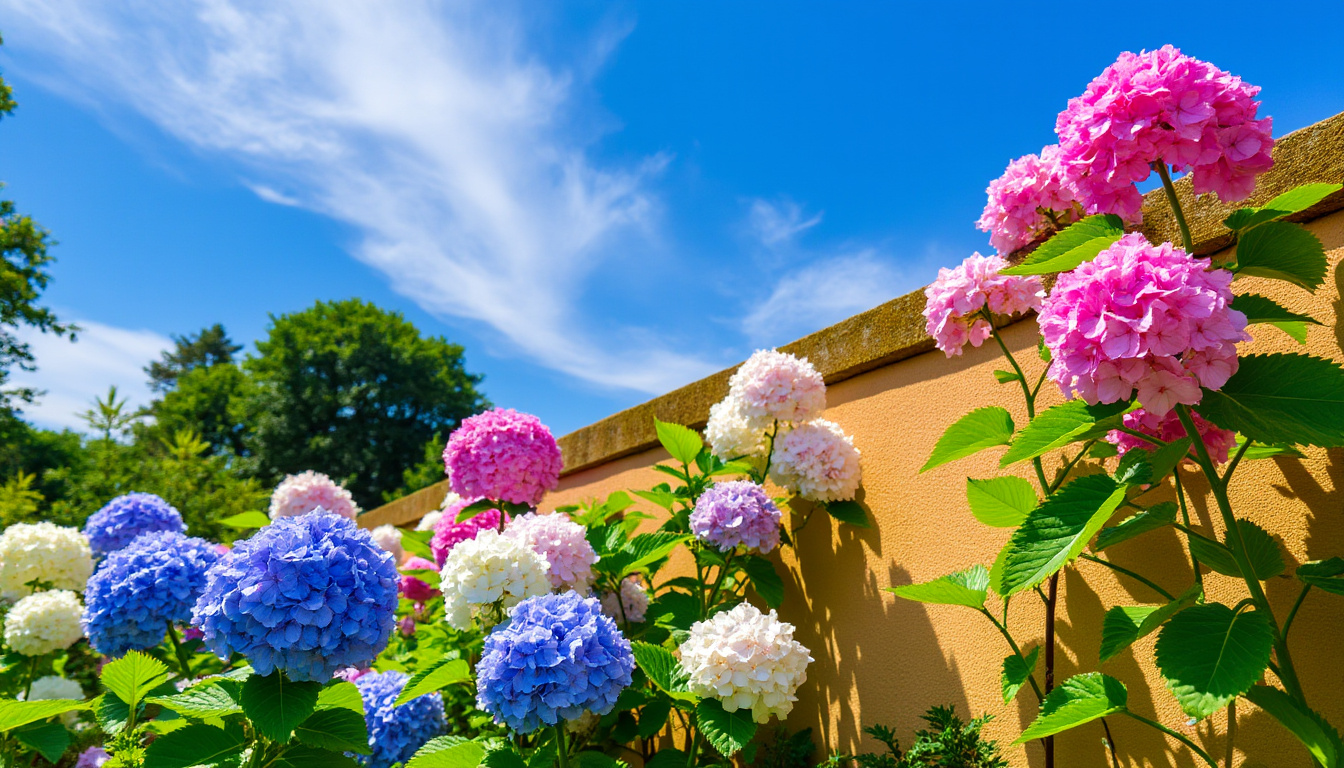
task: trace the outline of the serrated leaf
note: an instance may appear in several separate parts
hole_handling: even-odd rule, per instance
[[[770,608],[778,608],[783,602],[785,591],[784,583],[770,560],[757,555],[752,555],[742,560],[742,565],[747,574],[753,589]]]
[[[135,709],[149,692],[166,682],[169,672],[168,667],[163,663],[140,651],[130,651],[125,656],[104,666],[101,672],[100,681],[105,689],[112,692],[131,709]]]
[[[982,480],[968,478],[966,494],[973,516],[983,524],[996,527],[1017,527],[1039,503],[1034,486],[1028,481],[1015,476],[1002,476],[994,478]]]
[[[1257,460],[1278,457],[1305,458],[1304,454],[1294,446],[1290,444],[1272,444],[1254,443],[1242,453],[1243,460]],[[1242,435],[1237,435],[1235,445],[1232,453],[1240,452],[1247,439]]]
[[[486,752],[480,764],[485,768],[528,768],[528,763],[524,761],[522,757],[510,744],[509,746],[492,749]]]
[[[1149,462],[1152,468],[1152,482],[1156,483],[1162,480],[1173,471],[1180,462],[1190,455],[1192,440],[1187,436],[1171,442],[1151,452]]]
[[[1002,665],[1001,688],[1004,703],[1008,704],[1014,699],[1019,691],[1033,673],[1036,666],[1041,646],[1037,646],[1026,654],[1025,660],[1016,654],[1012,654],[1005,658]]]
[[[294,737],[299,741],[314,747],[340,752],[355,752],[361,754],[369,754],[371,750],[365,717],[349,709],[341,708],[331,708],[316,711],[300,723],[294,730]]]
[[[1123,415],[1132,406],[1126,402],[1090,405],[1081,400],[1072,400],[1048,409],[1040,413],[1017,434],[1008,450],[1000,460],[1000,467],[1006,467],[1016,462],[1028,460],[1073,443],[1100,437],[1121,424]]]
[[[1300,343],[1306,343],[1306,326],[1310,324],[1319,325],[1318,321],[1306,315],[1292,312],[1273,300],[1257,294],[1241,294],[1233,297],[1232,308],[1246,315],[1248,324],[1271,324],[1286,332]]]
[[[241,706],[226,689],[218,685],[204,684],[194,686],[179,694],[165,697],[149,697],[147,701],[164,707],[175,712],[184,717],[199,719],[223,717],[242,712]]]
[[[59,722],[47,722],[45,723],[34,723],[14,731],[12,735],[19,741],[39,754],[49,762],[53,764],[59,763],[70,743],[69,733],[64,725]]]
[[[352,758],[344,754],[300,743],[290,744],[272,764],[273,768],[356,768],[359,764]]]
[[[1338,732],[1320,715],[1314,711],[1304,707],[1286,693],[1276,688],[1263,685],[1255,685],[1245,694],[1246,698],[1277,720],[1292,733],[1324,768],[1338,768],[1344,760],[1344,745]]]
[[[929,458],[919,472],[923,472],[949,462],[972,455],[984,449],[999,445],[1008,445],[1012,440],[1014,423],[1007,409],[995,406],[978,408],[965,415],[947,429],[937,442]]]
[[[680,592],[670,591],[662,594],[652,601],[646,615],[646,620],[653,621],[656,625],[670,629],[687,631],[697,621],[702,620],[700,600],[691,595]]]
[[[1255,441],[1267,444],[1296,444],[1332,447],[1344,445],[1344,371],[1331,360],[1312,356],[1291,354],[1257,355],[1241,356],[1237,371],[1220,390],[1204,390],[1203,399],[1197,409],[1201,415],[1221,427],[1238,432]]]
[[[1304,583],[1333,594],[1344,596],[1344,558],[1338,557],[1333,557],[1326,560],[1308,562],[1301,565],[1296,569],[1296,577]]]
[[[1031,513],[1010,539],[1003,567],[1003,586],[1009,595],[1038,585],[1078,556],[1092,537],[1102,528],[1125,498],[1125,487],[1103,474],[1080,477],[1056,492]]]
[[[1178,511],[1177,505],[1173,502],[1162,502],[1152,506],[1148,510],[1134,514],[1114,526],[1106,527],[1100,530],[1092,547],[1093,551],[1099,552],[1109,547],[1136,537],[1144,533],[1169,526],[1174,522]]]
[[[842,500],[840,501],[831,501],[822,503],[828,514],[840,522],[862,528],[871,528],[866,510],[860,503],[854,500]]]
[[[1086,217],[1057,233],[1031,253],[1020,264],[1000,271],[1002,275],[1038,275],[1069,271],[1092,258],[1118,240],[1124,233],[1123,220],[1111,213]]]
[[[1104,663],[1141,638],[1153,633],[1166,621],[1180,611],[1196,603],[1203,591],[1197,583],[1176,599],[1162,605],[1150,606],[1117,606],[1108,610],[1103,621],[1100,655],[1100,661]]]
[[[193,724],[160,736],[145,751],[144,768],[190,768],[194,766],[207,766],[218,762],[227,757],[241,753],[248,744],[241,728],[219,728],[211,725]]]
[[[675,495],[668,491],[649,491],[635,490],[634,494],[665,509],[670,510],[675,505],[676,499]]]
[[[393,705],[399,706],[423,695],[434,693],[454,683],[465,681],[471,679],[471,669],[467,661],[457,657],[457,653],[451,653],[433,663],[420,669],[408,681]]]
[[[1190,607],[1178,613],[1162,627],[1156,646],[1156,664],[1186,715],[1202,719],[1225,707],[1232,699],[1248,691],[1260,678],[1268,666],[1274,640],[1270,622],[1255,609],[1236,612],[1223,604],[1212,603]]]
[[[1006,545],[1001,548],[989,570],[989,587],[997,594],[1001,596],[1005,596],[1004,575],[1005,564],[1010,550],[1010,545]]]
[[[693,465],[703,446],[702,438],[692,430],[682,425],[661,421],[655,418],[655,428],[659,441],[672,457],[679,462],[688,465]]]
[[[1127,690],[1121,682],[1104,674],[1093,672],[1073,676],[1049,693],[1042,703],[1039,715],[1014,743],[1016,745],[1059,733],[1125,709],[1127,705]]]
[[[690,538],[683,534],[656,532],[637,535],[631,539],[617,552],[609,557],[598,561],[598,569],[616,575],[619,580],[669,555],[677,546]]]
[[[244,712],[258,732],[274,741],[286,742],[295,728],[314,712],[322,687],[321,683],[292,681],[278,670],[268,675],[254,675],[248,678],[242,687],[240,701]]]
[[[990,580],[990,573],[983,565],[975,565],[965,570],[946,575],[928,582],[886,588],[886,590],[902,598],[918,602],[937,604],[958,605],[979,609],[983,606]]]
[[[684,701],[694,701],[698,698],[687,689],[686,674],[672,653],[663,647],[640,641],[636,641],[631,644],[636,663],[654,685],[673,698]]]
[[[1254,576],[1261,581],[1267,580],[1283,573],[1286,567],[1279,545],[1267,531],[1249,520],[1237,519],[1236,525],[1246,546],[1246,551]],[[1225,536],[1225,543],[1230,549],[1231,543]]]
[[[401,529],[401,543],[404,551],[414,556],[431,561],[435,560],[434,554],[430,545],[417,535],[418,532],[405,529]]]
[[[345,709],[356,713],[363,717],[365,713],[362,697],[358,688],[352,683],[344,681],[334,681],[325,685],[319,695],[315,710]]]
[[[618,768],[621,764],[614,758],[604,753],[593,750],[586,750],[570,756],[570,765],[574,768]]]
[[[994,370],[993,375],[1000,384],[1012,383],[1021,380],[1021,376],[1015,372],[1003,370]]]
[[[480,764],[486,752],[485,747],[476,742],[463,740],[459,737],[445,736],[432,739],[419,749],[404,768],[474,768]]]
[[[92,703],[76,700],[52,699],[31,701],[0,700],[0,732],[13,730],[29,724],[69,712],[89,709]]]
[[[118,734],[125,730],[130,718],[130,710],[124,701],[111,692],[107,692],[93,700],[92,707],[99,724],[103,731],[110,735]]]
[[[270,524],[271,520],[267,514],[257,511],[249,511],[236,514],[216,521],[221,525],[238,529],[258,529]]]
[[[1309,183],[1298,187],[1281,194],[1259,208],[1241,208],[1224,220],[1224,225],[1231,229],[1246,229],[1305,210],[1341,189],[1341,184]]]
[[[1241,571],[1230,550],[1223,543],[1198,535],[1188,533],[1188,543],[1190,551],[1199,562],[1217,573],[1235,578],[1241,578]]]
[[[1322,243],[1313,233],[1296,224],[1275,221],[1262,224],[1240,234],[1236,248],[1236,262],[1232,269],[1239,275],[1251,275],[1287,281],[1312,292],[1323,283],[1328,264]]]
[[[638,722],[638,736],[643,739],[650,739],[663,729],[666,725],[673,705],[671,699],[660,697],[647,704],[640,710]]]
[[[752,717],[751,709],[739,709],[733,712],[726,711],[718,700],[706,698],[700,701],[696,706],[697,726],[712,746],[725,757],[730,757],[747,745],[755,735],[757,726]]]

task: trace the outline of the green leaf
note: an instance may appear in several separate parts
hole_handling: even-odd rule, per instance
[[[428,543],[417,534],[429,532],[432,536],[432,531],[424,532],[418,532],[406,529],[401,529],[401,541],[403,550],[414,556],[423,558],[434,562],[435,558],[432,549]]]
[[[70,743],[69,733],[64,725],[59,722],[47,722],[45,723],[36,723],[14,731],[13,736],[19,741],[42,756],[49,762],[53,764],[59,763]]]
[[[482,759],[481,764],[485,768],[528,768],[528,763],[524,761],[521,755],[511,746],[497,748],[489,750]]]
[[[675,505],[676,497],[671,492],[658,490],[649,491],[635,490],[634,494],[665,509],[670,510]]]
[[[419,749],[404,768],[474,768],[480,764],[486,752],[485,747],[475,741],[464,741],[460,737],[445,736],[432,739]]]
[[[295,728],[314,712],[322,687],[320,683],[291,681],[278,670],[268,675],[253,675],[243,684],[240,701],[244,712],[258,732],[274,741],[286,742]]]
[[[1189,607],[1175,615],[1160,631],[1156,646],[1156,664],[1186,715],[1202,719],[1225,707],[1232,699],[1248,691],[1260,678],[1269,664],[1274,638],[1269,621],[1255,609],[1236,612],[1223,604],[1212,603]]]
[[[1003,700],[1005,704],[1010,703],[1035,670],[1041,646],[1037,646],[1026,654],[1025,661],[1016,654],[1010,655],[1004,659],[1002,666],[1001,685]]]
[[[1321,242],[1314,234],[1299,225],[1285,222],[1268,222],[1241,233],[1236,248],[1236,263],[1230,268],[1239,275],[1251,275],[1287,281],[1312,292],[1323,283],[1329,265]]]
[[[728,713],[717,699],[704,699],[696,706],[697,725],[711,745],[723,756],[730,757],[748,744],[754,736],[757,728],[749,709],[740,709]]]
[[[1338,557],[1333,557],[1326,560],[1309,562],[1301,565],[1296,569],[1296,577],[1304,583],[1333,594],[1344,596],[1344,558]]]
[[[1127,690],[1121,682],[1104,674],[1093,672],[1073,676],[1049,693],[1042,703],[1039,715],[1014,743],[1016,745],[1053,735],[1125,709],[1127,704]]]
[[[994,370],[993,375],[1000,384],[1012,383],[1021,380],[1021,376],[1015,372],[1003,370]]]
[[[300,723],[294,730],[294,735],[297,740],[307,745],[339,752],[354,752],[367,755],[371,752],[368,730],[364,716],[346,708],[330,708],[316,711]]]
[[[783,602],[785,591],[784,583],[771,561],[758,555],[751,555],[742,561],[743,567],[746,572],[752,587],[770,608],[778,608]]]
[[[1316,712],[1304,707],[1286,693],[1276,688],[1263,685],[1255,685],[1245,695],[1247,699],[1276,719],[1295,736],[1320,764],[1327,768],[1338,768],[1344,760],[1344,745],[1338,732]]]
[[[334,681],[326,684],[320,692],[315,710],[345,709],[356,713],[363,717],[365,713],[362,697],[358,689],[354,684],[344,681]]]
[[[902,598],[918,602],[937,604],[958,605],[978,609],[983,606],[990,580],[990,573],[983,565],[975,565],[965,570],[943,576],[928,582],[886,588],[886,590]]]
[[[666,726],[673,705],[671,699],[660,697],[645,705],[640,711],[638,723],[638,734],[640,738],[650,739]]]
[[[1242,453],[1243,460],[1258,460],[1282,456],[1296,458],[1305,458],[1304,454],[1294,446],[1290,444],[1270,444],[1254,443]],[[1237,435],[1233,454],[1239,452],[1247,439],[1242,435]]]
[[[952,461],[972,455],[984,449],[999,445],[1007,445],[1011,442],[1014,429],[1014,423],[1008,411],[1002,407],[992,406],[977,409],[967,414],[950,426],[938,440],[926,464],[921,468],[922,472]]]
[[[236,514],[219,520],[218,523],[228,527],[240,529],[258,529],[270,524],[271,520],[267,514],[257,511],[249,511]]]
[[[242,712],[242,708],[229,692],[221,686],[212,684],[198,684],[177,695],[153,697],[147,698],[148,702],[160,705],[185,717],[197,719],[218,718]]]
[[[1123,221],[1117,216],[1110,214],[1089,216],[1073,224],[1056,234],[1029,254],[1021,264],[999,271],[1001,275],[1038,275],[1069,271],[1089,260],[1118,240],[1124,233]]]
[[[1244,230],[1309,208],[1341,189],[1341,184],[1309,183],[1283,193],[1259,208],[1241,208],[1225,219],[1224,223],[1228,228]]]
[[[1267,531],[1249,520],[1237,519],[1236,525],[1246,546],[1247,553],[1253,573],[1258,580],[1264,581],[1284,573],[1286,566],[1279,545]],[[1233,546],[1225,538],[1225,542],[1228,547]]]
[[[1081,400],[1072,400],[1048,409],[1040,413],[1019,432],[1008,450],[1000,460],[1000,467],[1006,467],[1017,462],[1031,459],[1072,443],[1100,437],[1121,424],[1123,414],[1132,407],[1127,401],[1109,404],[1089,405]]]
[[[1056,492],[1031,513],[1010,539],[1003,569],[1003,585],[1009,595],[1038,585],[1078,556],[1093,536],[1102,528],[1125,498],[1125,487],[1103,474],[1080,477]]]
[[[616,768],[621,764],[614,758],[604,753],[592,750],[585,750],[570,757],[570,763],[573,768]]]
[[[455,683],[470,680],[471,670],[467,661],[459,658],[456,652],[452,652],[437,661],[418,670],[408,681],[394,703],[397,707],[423,695],[433,693]]]
[[[119,698],[132,710],[136,709],[144,697],[151,691],[166,682],[169,672],[168,667],[161,662],[139,651],[130,651],[125,656],[104,666],[101,673],[101,682],[104,688],[113,693]]]
[[[1298,444],[1332,447],[1344,445],[1344,371],[1331,360],[1312,356],[1291,354],[1258,354],[1240,357],[1237,371],[1220,390],[1206,390],[1197,412],[1218,426],[1239,432],[1248,438],[1266,444]]]
[[[91,703],[77,700],[53,699],[32,701],[0,700],[0,732],[13,730],[29,724],[69,712],[91,709]]]
[[[1166,621],[1180,611],[1194,604],[1202,594],[1201,585],[1195,584],[1176,599],[1162,605],[1152,606],[1117,606],[1108,610],[1103,621],[1100,655],[1100,661],[1104,663],[1141,638],[1155,631]]]
[[[1235,578],[1242,578],[1241,570],[1231,552],[1223,543],[1192,533],[1188,533],[1188,540],[1190,551],[1201,564],[1218,573]]]
[[[207,766],[242,752],[248,744],[241,728],[219,728],[211,725],[193,724],[160,736],[145,751],[144,768],[190,768],[194,766]]]
[[[1099,552],[1109,547],[1136,537],[1144,533],[1171,525],[1175,520],[1179,507],[1173,502],[1161,502],[1142,512],[1132,515],[1114,526],[1106,527],[1100,530],[1092,547],[1093,551]]]
[[[697,433],[683,425],[661,421],[654,418],[657,436],[661,444],[675,460],[687,465],[693,465],[697,456],[703,447],[703,441]]]
[[[1161,481],[1175,469],[1177,465],[1189,455],[1193,440],[1187,436],[1174,441],[1151,452],[1150,463],[1152,467],[1152,482],[1156,483]]]
[[[862,505],[854,500],[835,501],[824,502],[823,505],[829,515],[839,521],[860,528],[871,528],[867,513]]]
[[[663,647],[640,641],[636,641],[631,644],[636,663],[654,685],[673,698],[683,701],[693,702],[698,698],[687,689],[686,674],[672,653]]]
[[[665,748],[654,754],[652,758],[645,764],[645,768],[684,768],[687,764],[687,756],[685,752],[679,749],[673,748]]]
[[[473,518],[487,510],[497,508],[496,502],[490,499],[483,498],[466,506],[459,511],[457,515],[456,522],[461,523]]]
[[[625,544],[620,551],[609,557],[598,561],[600,570],[615,574],[619,580],[667,556],[680,544],[689,539],[688,535],[663,532],[656,532],[637,535]]]
[[[1233,309],[1243,312],[1247,317],[1248,324],[1270,324],[1283,330],[1300,343],[1306,343],[1306,326],[1310,324],[1319,325],[1321,324],[1309,316],[1292,312],[1273,300],[1257,294],[1242,294],[1234,297],[1232,304]]]
[[[984,480],[968,479],[966,494],[973,516],[983,524],[995,527],[1015,527],[1021,524],[1027,516],[1039,503],[1034,486],[1028,481],[1015,476],[1003,476]]]
[[[646,620],[650,620],[660,626],[676,630],[688,631],[693,624],[702,618],[700,600],[693,596],[682,592],[670,591],[660,595],[652,601],[646,615]]]
[[[352,758],[340,753],[303,744],[289,744],[273,764],[273,768],[358,768],[359,764]]]
[[[124,731],[130,719],[130,710],[124,701],[111,692],[106,692],[93,700],[92,704],[95,715],[102,730],[109,735],[114,735]]]

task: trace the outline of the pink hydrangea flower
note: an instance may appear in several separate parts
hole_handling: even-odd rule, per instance
[[[1040,155],[1028,154],[1011,162],[1002,176],[991,182],[987,190],[988,201],[977,226],[981,231],[990,232],[990,243],[1001,253],[1010,253],[1078,219],[1079,211],[1072,188],[1065,181],[1058,144],[1044,147]]]
[[[431,539],[430,546],[438,566],[442,567],[452,549],[460,542],[473,539],[482,530],[499,528],[501,513],[495,509],[486,509],[473,517],[460,523],[456,522],[457,515],[465,508],[480,499],[466,498],[455,501],[446,508],[435,527],[435,533]]]
[[[1092,82],[1085,93],[1071,100],[1057,119],[1056,128],[1066,177],[1088,213],[1115,213],[1133,222],[1140,218],[1142,199],[1135,184],[1148,178],[1154,162],[1162,161],[1178,171],[1191,169],[1194,193],[1216,192],[1223,202],[1243,200],[1254,190],[1256,177],[1272,167],[1272,118],[1257,119],[1258,89],[1208,63],[1185,55],[1169,45],[1154,51],[1124,53]]]
[[[110,757],[109,753],[101,746],[91,746],[80,754],[75,764],[75,768],[100,768],[109,761]]]
[[[398,628],[401,634],[405,637],[411,637],[415,635],[416,631],[416,623],[413,616],[408,615],[401,618],[398,622]]]
[[[373,673],[371,668],[346,667],[337,671],[333,677],[352,683],[364,676]]]
[[[821,414],[825,408],[825,385],[821,375],[807,359],[770,349],[756,351],[730,378],[730,394],[738,398],[744,418],[795,422],[806,421]]]
[[[586,537],[586,529],[562,513],[543,514],[529,513],[512,520],[505,527],[504,536],[520,541],[545,558],[549,565],[547,573],[551,586],[559,590],[572,589],[582,594],[587,594],[593,578],[591,566],[598,561],[598,556]]]
[[[1124,426],[1169,443],[1184,438],[1188,434],[1175,411],[1168,412],[1165,416],[1159,417],[1140,407],[1122,417]],[[1228,462],[1231,449],[1236,445],[1236,433],[1218,427],[1192,411],[1192,419],[1200,436],[1214,461],[1220,464]],[[1115,445],[1121,456],[1133,448],[1153,450],[1154,445],[1138,437],[1115,429],[1107,435],[1106,439]],[[1192,458],[1196,456],[1196,449],[1192,446],[1189,453]]]
[[[440,595],[439,590],[417,577],[405,574],[401,574],[400,579],[400,590],[403,597],[416,602],[424,602]],[[438,571],[439,565],[432,561],[418,556],[411,556],[402,567],[406,571],[427,570]]]
[[[1039,310],[1044,295],[1040,278],[1033,276],[1011,276],[998,274],[1009,265],[1002,257],[973,254],[954,269],[941,268],[936,281],[925,289],[926,305],[924,312],[926,331],[935,341],[936,346],[949,357],[960,355],[966,343],[978,347],[992,335],[991,326],[980,312],[987,307],[993,314],[1006,315],[1023,313],[1031,309]]]
[[[510,409],[494,409],[465,419],[449,438],[443,456],[452,491],[464,497],[486,498],[536,506],[545,494],[557,486],[563,463],[560,449],[551,432],[537,417]]]
[[[1069,398],[1076,395],[1093,404],[1128,400],[1135,392],[1143,406],[1157,417],[1163,417],[1178,403],[1191,405],[1200,401],[1202,387],[1218,390],[1237,369],[1236,342],[1250,339],[1245,332],[1246,316],[1231,308],[1231,272],[1211,268],[1209,259],[1196,259],[1169,243],[1153,246],[1139,233],[1126,235],[1094,259],[1059,277],[1038,316],[1042,335],[1053,356],[1048,375]]]
[[[270,502],[269,515],[272,520],[284,517],[299,516],[320,508],[353,520],[358,516],[360,511],[350,492],[324,474],[310,470],[302,473],[288,476],[275,488]]]
[[[749,480],[718,482],[701,495],[689,517],[690,529],[697,538],[715,546],[720,551],[727,552],[739,546],[764,553],[772,551],[779,543],[780,510],[761,486]]]
[[[650,601],[650,595],[641,583],[638,575],[632,575],[620,583],[619,594],[607,592],[602,595],[601,602],[603,613],[617,622],[639,623],[645,620]]]
[[[807,499],[819,501],[837,501],[853,499],[861,482],[860,452],[838,424],[822,419],[816,419],[787,433],[777,440],[771,463],[770,476],[778,485]]]

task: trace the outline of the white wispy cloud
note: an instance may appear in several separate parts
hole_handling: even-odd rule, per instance
[[[789,242],[803,232],[821,223],[823,216],[822,211],[808,217],[800,205],[790,200],[784,199],[772,202],[761,198],[757,198],[750,201],[748,219],[749,227],[754,235],[767,247],[773,247]]]
[[[126,397],[132,409],[147,404],[151,398],[144,367],[174,345],[170,339],[152,331],[120,328],[86,320],[75,319],[81,329],[75,341],[22,328],[17,334],[29,344],[39,366],[37,372],[13,371],[12,381],[14,385],[46,390],[37,403],[23,408],[25,418],[43,427],[85,429],[86,425],[77,417],[78,413],[88,409],[95,398],[106,395],[110,386],[116,386],[119,398]]]
[[[594,121],[570,114],[601,59],[628,29],[612,27],[591,42],[588,57],[569,70],[546,64],[533,55],[521,20],[528,10],[494,2],[459,3],[302,0],[277,4],[244,0],[96,3],[73,0],[2,0],[10,42],[41,50],[52,70],[31,75],[90,104],[130,108],[188,146],[240,162],[240,176],[263,200],[312,209],[349,224],[361,235],[353,255],[384,272],[393,288],[435,315],[478,321],[517,351],[546,366],[594,383],[656,393],[697,378],[716,367],[697,357],[643,343],[647,328],[597,328],[574,303],[588,279],[607,259],[638,258],[641,237],[657,225],[658,200],[647,189],[669,158],[658,156],[614,168],[590,160]],[[772,232],[787,238],[813,224],[785,209]]]
[[[759,345],[777,345],[790,341],[887,301],[910,289],[909,279],[874,249],[864,249],[854,253],[821,258],[781,277],[767,297],[753,308],[743,320],[742,329],[752,342]]]

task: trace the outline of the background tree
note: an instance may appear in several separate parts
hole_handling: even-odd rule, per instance
[[[164,352],[161,360],[153,362],[144,369],[150,378],[150,389],[156,392],[167,392],[173,390],[181,377],[195,370],[212,368],[216,366],[233,364],[235,355],[243,348],[229,338],[222,324],[217,323],[195,334],[184,336],[173,336],[176,348]]]
[[[148,413],[154,419],[137,427],[137,439],[152,442],[169,441],[175,433],[185,430],[196,432],[212,454],[230,459],[246,455],[247,428],[243,412],[244,394],[251,382],[242,369],[231,360],[217,357],[210,364],[194,364],[171,372],[160,370],[158,380],[152,368],[162,366],[166,370],[169,358],[183,359],[168,351],[163,362],[157,362],[145,370],[151,374],[151,385],[164,394],[149,404]],[[178,337],[178,351],[193,343],[191,339]]]

